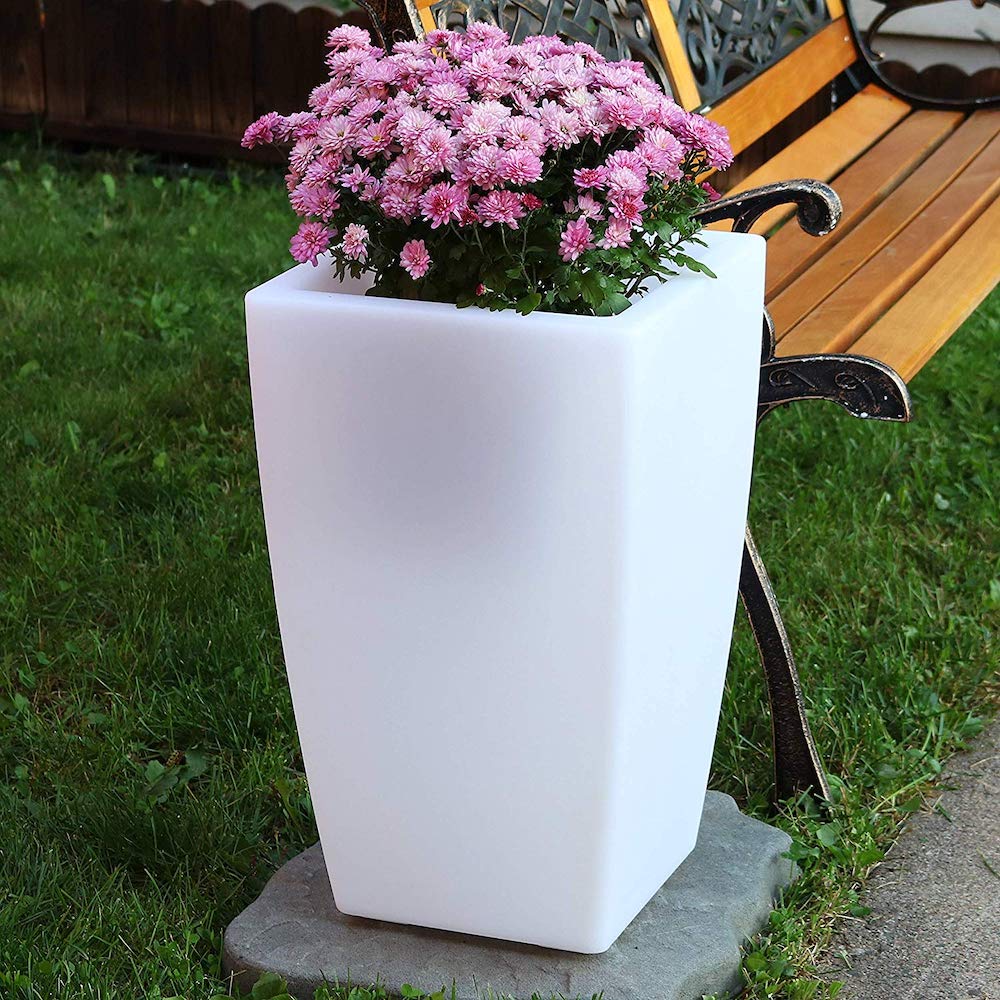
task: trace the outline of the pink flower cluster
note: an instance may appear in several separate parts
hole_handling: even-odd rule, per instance
[[[528,214],[547,206],[561,222],[560,256],[570,262],[589,249],[626,247],[642,224],[650,193],[697,169],[724,169],[733,159],[725,128],[682,109],[648,78],[638,62],[610,62],[588,45],[567,43],[554,37],[533,37],[515,46],[498,27],[472,23],[466,32],[432,31],[421,41],[397,43],[390,56],[374,45],[366,30],[341,25],[328,36],[329,80],[311,92],[308,111],[286,116],[269,113],[248,126],[243,145],[290,142],[288,186],[292,206],[304,220],[290,244],[294,259],[313,262],[329,248],[353,261],[365,262],[380,227],[371,223],[371,211],[396,231],[410,227],[415,238],[445,227],[498,226],[517,231]],[[414,280],[426,274],[432,264],[424,239],[410,239],[396,261]],[[553,196],[539,186],[569,154],[582,164],[572,175],[572,185]],[[355,224],[364,205],[369,226]]]

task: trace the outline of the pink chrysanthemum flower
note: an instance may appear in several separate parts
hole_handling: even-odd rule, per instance
[[[468,158],[463,165],[469,176],[474,183],[485,190],[490,190],[502,182],[500,167],[501,158],[505,155],[495,144],[487,143],[476,148]]]
[[[639,102],[630,93],[616,93],[601,101],[601,110],[606,120],[613,126],[630,130],[636,129],[643,125],[647,117],[647,113]]]
[[[415,280],[425,275],[431,266],[431,258],[424,241],[420,240],[410,240],[404,245],[400,254],[400,266]]]
[[[277,136],[284,131],[284,118],[275,112],[271,112],[262,116],[250,124],[245,131],[240,144],[245,148],[251,149],[259,145],[270,144],[277,141]]]
[[[480,221],[486,228],[496,223],[505,225],[512,229],[519,229],[518,220],[526,214],[521,198],[517,193],[507,190],[498,190],[486,194],[476,203],[475,208]]]
[[[675,132],[688,151],[696,151],[702,149],[706,151],[709,165],[716,169],[725,169],[732,163],[733,155],[727,131],[724,126],[696,114],[689,114],[682,127]]]
[[[505,148],[515,149],[540,156],[546,151],[545,132],[541,125],[533,119],[525,115],[515,115],[502,122],[500,128],[500,139]]]
[[[348,86],[329,91],[325,96],[320,106],[321,114],[328,116],[339,115],[353,106],[358,101],[358,88],[354,86]]]
[[[541,177],[543,170],[542,160],[537,155],[525,150],[511,149],[503,152],[498,156],[496,170],[501,180],[507,182],[520,185],[533,183]]]
[[[350,224],[345,229],[341,247],[344,254],[351,259],[364,262],[368,255],[368,232],[367,227],[357,224]]]
[[[587,219],[579,218],[568,223],[561,237],[559,249],[560,257],[566,262],[576,261],[582,253],[594,247],[592,231]]]
[[[289,154],[289,164],[293,170],[300,175],[304,174],[319,149],[317,139],[313,138],[305,138],[296,142]]]
[[[314,186],[306,184],[300,184],[290,196],[290,202],[298,214],[305,216],[316,216],[327,222],[340,206],[339,196],[336,191],[326,186]]]
[[[290,138],[297,140],[315,136],[320,124],[319,120],[316,115],[310,112],[304,111],[293,113],[283,119],[285,134],[281,137],[281,141],[286,141]]]
[[[539,111],[539,119],[550,145],[561,148],[568,148],[577,142],[581,134],[582,129],[579,115],[551,101],[546,100],[541,103]]]
[[[604,218],[604,210],[600,203],[595,200],[592,196],[585,194],[581,194],[577,199],[577,208],[583,217],[591,220],[598,221]]]
[[[469,101],[469,93],[466,87],[456,82],[447,81],[434,84],[429,87],[427,93],[427,102],[430,109],[440,114],[449,114]]]
[[[325,44],[328,48],[336,50],[356,48],[371,48],[372,40],[368,31],[352,25],[340,25],[329,33]]]
[[[673,180],[679,179],[682,175],[681,166],[684,156],[684,150],[679,140],[665,128],[655,127],[648,130],[645,137],[636,147],[635,151],[649,170],[655,174]]]
[[[606,249],[627,247],[632,241],[632,226],[622,219],[612,217],[608,223],[604,234],[599,242],[600,247]]]
[[[342,158],[334,154],[321,154],[312,161],[306,170],[303,178],[304,182],[310,185],[318,185],[335,182],[339,174]]]
[[[457,141],[448,128],[444,126],[438,125],[427,130],[418,137],[413,148],[416,159],[432,174],[451,169],[454,164],[457,152]]]
[[[372,159],[387,150],[392,140],[392,129],[384,120],[380,122],[372,122],[364,126],[356,136],[356,149],[359,155],[367,159]]]
[[[322,223],[316,222],[303,222],[290,242],[290,251],[293,258],[300,263],[308,262],[316,267],[318,256],[328,249],[332,233]]]
[[[396,135],[399,141],[407,148],[411,147],[422,134],[432,127],[438,125],[437,119],[431,114],[421,108],[407,108],[401,115],[396,126]]]
[[[339,115],[325,121],[316,132],[315,143],[320,152],[341,153],[348,149],[357,132],[357,125],[345,115]]]
[[[432,229],[436,229],[454,219],[458,219],[464,206],[467,202],[467,197],[456,185],[445,182],[440,182],[430,187],[421,199],[420,206],[424,218],[431,223]]]
[[[700,184],[701,189],[705,191],[708,196],[709,200],[713,202],[718,200],[722,197],[719,191],[717,191],[711,183],[707,181],[705,181]]]
[[[638,225],[642,220],[642,213],[646,207],[644,200],[641,195],[629,192],[611,193],[608,198],[608,208],[611,213],[631,225]]]
[[[595,168],[581,168],[574,171],[574,180],[576,187],[582,190],[604,187],[606,185],[608,170],[604,167],[599,167]]]
[[[357,193],[364,185],[369,183],[374,180],[373,176],[368,168],[363,168],[359,165],[355,164],[350,171],[348,171],[339,176],[339,183],[344,187],[355,193]]]
[[[460,136],[462,143],[467,146],[473,147],[486,143],[492,143],[499,138],[502,124],[511,112],[502,106],[489,106],[485,103],[472,107],[463,118]],[[498,107],[506,111],[506,115],[499,111]],[[496,105],[496,102],[487,102],[491,105]]]
[[[385,102],[377,98],[366,98],[356,102],[348,111],[348,117],[351,121],[366,124],[372,120],[374,115],[385,109]]]
[[[631,169],[624,167],[616,167],[608,171],[606,184],[609,197],[615,197],[623,194],[640,195],[644,194],[648,187],[647,180]]]

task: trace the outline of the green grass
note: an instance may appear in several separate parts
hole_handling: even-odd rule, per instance
[[[275,176],[250,172],[162,177],[155,162],[97,155],[77,161],[9,137],[0,143],[0,531],[0,996],[7,998],[207,998],[219,990],[220,933],[279,863],[315,838],[283,670],[260,511],[242,324],[242,292],[283,267],[291,219]],[[856,888],[950,753],[978,731],[997,694],[998,403],[992,362],[1000,347],[1000,296],[994,295],[913,383],[917,422],[907,426],[868,424],[827,405],[800,405],[770,417],[759,438],[752,521],[786,611],[814,728],[842,801],[828,818],[792,802],[782,813],[805,873],[746,960],[751,997],[823,995],[812,967],[838,915],[858,911]],[[748,629],[739,621],[712,782],[764,817],[770,762],[766,698]]]

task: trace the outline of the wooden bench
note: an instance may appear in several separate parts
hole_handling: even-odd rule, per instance
[[[769,235],[766,302],[758,419],[779,405],[809,398],[831,399],[863,419],[908,420],[911,406],[905,382],[912,378],[990,292],[1000,276],[1000,114],[996,95],[975,96],[975,81],[954,70],[942,76],[964,84],[954,96],[907,92],[838,0],[644,0],[371,0],[373,20],[386,41],[440,27],[460,27],[470,18],[498,22],[517,40],[540,32],[588,42],[610,57],[640,59],[686,109],[697,109],[727,126],[735,152],[757,153],[758,163],[719,201],[702,212],[706,223]],[[809,789],[823,799],[830,794],[803,708],[794,659],[767,574],[748,529],[740,591],[764,666],[772,712],[776,796],[785,797]],[[777,127],[812,109],[812,124],[768,155],[759,156]],[[889,0],[874,29],[914,0]],[[903,78],[913,88],[922,76],[904,69]],[[800,225],[785,225],[794,214]]]

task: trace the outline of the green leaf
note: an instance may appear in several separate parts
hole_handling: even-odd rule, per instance
[[[38,360],[32,359],[21,366],[18,371],[18,378],[25,378],[40,371],[42,366]]]
[[[838,825],[833,823],[829,823],[821,826],[817,829],[816,834],[818,840],[824,847],[831,848],[837,845],[840,839],[840,831]]]
[[[66,433],[73,451],[77,453],[80,449],[80,441],[81,429],[78,423],[70,419],[65,425]]]
[[[857,865],[863,867],[867,867],[881,860],[884,856],[884,852],[875,847],[870,847],[858,853],[856,860]]]
[[[631,304],[628,298],[622,294],[617,292],[611,294],[605,299],[605,303],[613,314],[617,315],[629,308]]]
[[[117,187],[115,179],[110,173],[103,173],[101,176],[101,181],[105,191],[108,200],[112,202],[116,200]]]
[[[250,995],[251,1000],[284,1000],[288,995],[286,982],[279,976],[273,973],[263,973],[252,989]]]
[[[682,253],[673,253],[672,258],[676,263],[693,271],[705,274],[710,277],[714,278],[718,277],[708,266]]]
[[[542,296],[539,292],[531,292],[520,299],[517,303],[517,311],[523,315],[527,315],[534,311],[541,304]]]

